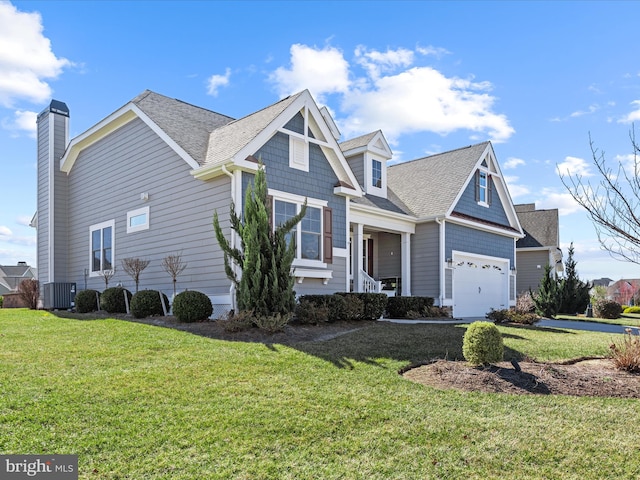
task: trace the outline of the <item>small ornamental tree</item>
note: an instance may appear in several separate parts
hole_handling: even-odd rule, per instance
[[[17,290],[20,298],[25,304],[28,308],[34,310],[38,308],[39,294],[39,281],[35,279],[26,279],[21,282],[18,286]]]
[[[145,268],[150,264],[150,260],[145,260],[138,258],[124,258],[121,262],[123,268],[126,273],[134,280],[135,286],[135,293],[139,292],[138,291],[139,283],[139,279],[140,275]]]
[[[187,265],[182,259],[181,253],[177,253],[175,254],[169,255],[163,259],[162,264],[163,269],[172,277],[173,285],[173,299],[176,295],[176,290],[177,278],[179,274],[183,272]]]
[[[559,283],[552,271],[552,267],[547,264],[537,294],[530,291],[535,305],[535,310],[537,314],[543,317],[551,317],[557,314],[562,300],[562,292],[560,288]]]
[[[591,285],[580,280],[577,274],[576,267],[576,261],[573,259],[574,249],[572,242],[568,250],[568,257],[565,263],[565,278],[560,282],[561,298],[561,304],[558,311],[562,313],[573,314],[580,312],[584,312],[590,300],[590,293]]]
[[[237,233],[240,240],[240,248],[232,247],[224,234],[215,211],[213,222],[217,240],[224,253],[225,274],[235,283],[237,295],[237,306],[240,311],[253,311],[255,316],[267,316],[277,314],[286,315],[293,311],[295,306],[294,279],[291,274],[291,266],[295,257],[295,242],[287,235],[302,219],[306,212],[306,201],[298,214],[273,229],[271,222],[271,206],[268,200],[266,176],[261,164],[254,178],[254,184],[248,186],[245,196],[243,218],[237,215],[233,201],[230,210],[231,228]],[[231,264],[237,265],[242,271],[239,279]]]

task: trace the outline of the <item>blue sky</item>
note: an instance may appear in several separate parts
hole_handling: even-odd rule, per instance
[[[638,2],[505,2],[332,1],[144,2],[0,1],[0,266],[23,260],[35,265],[35,230],[27,226],[36,208],[35,117],[53,98],[66,102],[71,111],[71,138],[79,134],[147,89],[237,118],[268,105],[289,94],[308,88],[318,102],[329,107],[345,139],[381,128],[395,153],[394,161],[405,161],[491,139],[514,202],[560,209],[561,246],[574,243],[581,278],[640,278],[640,266],[614,260],[599,247],[594,229],[583,210],[576,205],[559,179],[557,167],[595,180],[588,134],[611,161],[629,161],[631,122],[640,119],[640,58],[637,47]]]

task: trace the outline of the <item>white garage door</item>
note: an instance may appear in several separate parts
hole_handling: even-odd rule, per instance
[[[494,259],[470,255],[454,254],[453,291],[453,298],[454,302],[453,313],[454,317],[483,317],[492,309],[501,309],[508,308],[508,260]]]

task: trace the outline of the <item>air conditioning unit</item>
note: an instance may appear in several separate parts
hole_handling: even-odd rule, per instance
[[[43,285],[43,308],[47,310],[64,310],[74,308],[75,306],[76,283],[65,283],[56,282],[52,283],[47,283]]]

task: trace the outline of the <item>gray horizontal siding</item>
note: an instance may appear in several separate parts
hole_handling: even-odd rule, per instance
[[[412,241],[411,246],[411,290],[413,295],[420,296],[430,296],[438,300],[440,293],[440,273],[439,250],[439,228],[438,224],[434,222],[417,224],[415,234],[411,236]]]
[[[359,154],[351,157],[347,159],[349,165],[352,171],[359,183],[359,185],[364,185],[364,154]]]
[[[49,115],[44,115],[39,118],[37,136],[37,200],[38,223],[37,236],[37,257],[38,277],[42,282],[49,282],[49,260],[48,249],[49,227],[49,202],[48,198],[49,186],[49,165],[48,161],[49,139]]]
[[[121,264],[122,258],[131,257],[149,259],[151,264],[140,275],[140,289],[157,289],[172,294],[172,278],[160,267],[164,256],[181,252],[183,261],[189,265],[178,278],[178,292],[187,289],[201,291],[209,295],[228,295],[230,283],[224,273],[223,256],[218,246],[212,224],[213,213],[217,209],[223,227],[229,239],[229,205],[231,196],[230,181],[226,176],[207,182],[194,179],[189,173],[190,167],[140,120],[135,120],[85,150],[79,156],[69,176],[69,280],[84,288],[84,269],[89,267],[90,246],[89,226],[111,220],[115,220],[115,258],[116,274],[110,282],[110,287],[120,283],[131,290],[135,288],[133,280],[123,271]],[[150,229],[131,233],[126,232],[127,211],[150,207]],[[87,281],[88,288],[103,289],[105,284],[101,278],[90,277]],[[150,194],[146,203],[139,198],[142,192]]]
[[[313,294],[330,294],[338,292],[344,292],[346,289],[347,259],[343,257],[334,257],[334,262],[328,267],[332,272],[333,278],[329,279],[327,285],[324,285],[322,279],[305,278],[302,283],[295,283],[294,290],[297,296]]]
[[[534,291],[538,290],[540,282],[543,278],[545,266],[549,263],[549,252],[544,250],[538,251],[527,251],[525,252],[516,250],[517,262],[517,272],[516,289],[517,293],[527,292],[530,288]]]

